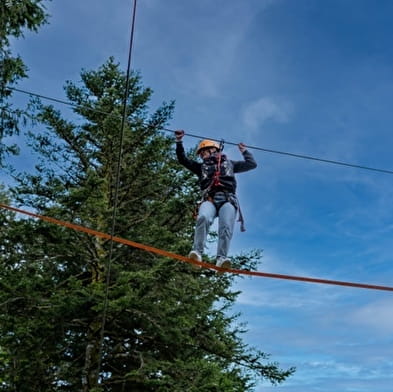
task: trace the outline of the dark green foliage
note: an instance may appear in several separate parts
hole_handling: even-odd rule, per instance
[[[44,7],[44,0],[2,0],[0,3],[0,162],[5,153],[10,153],[14,154],[18,151],[15,145],[10,146],[3,144],[3,138],[10,136],[15,132],[19,132],[19,121],[24,119],[24,112],[19,109],[14,109],[8,101],[12,91],[9,88],[20,79],[26,77],[27,68],[20,56],[13,54],[10,48],[10,37],[18,38],[23,37],[24,30],[37,31],[40,26],[46,23],[47,18]]]
[[[0,2],[0,67],[0,85],[1,97],[5,93],[4,89],[6,85],[26,76],[26,68],[22,60],[19,56],[13,57],[10,48],[10,37],[14,37],[18,38],[23,37],[24,30],[37,31],[40,26],[46,22],[47,16],[44,9],[44,0],[4,0]]]
[[[234,278],[190,265],[39,221],[18,219],[12,214],[1,211],[0,338],[0,391],[84,391],[237,392],[250,390],[255,380],[261,377],[273,383],[282,382],[293,370],[283,371],[269,362],[267,356],[248,347],[240,339],[244,328],[236,324],[237,316],[227,316],[237,295],[229,289]],[[125,76],[112,58],[96,71],[82,71],[82,86],[70,82],[65,86],[68,99],[77,104],[74,121],[66,120],[53,107],[35,103],[35,115],[40,127],[30,133],[30,144],[39,159],[35,172],[15,175],[18,185],[11,190],[12,199],[43,214],[109,233],[112,227],[112,216],[116,216],[115,235],[183,254],[189,251],[193,231],[192,206],[197,197],[195,180],[175,161],[173,139],[159,131],[171,117],[174,103],[164,104],[150,115],[148,104],[152,91],[142,86],[140,76],[134,72],[131,77],[119,178],[117,172],[120,142],[122,104]],[[257,257],[239,256],[237,263],[252,269]],[[114,211],[117,190],[117,205]]]

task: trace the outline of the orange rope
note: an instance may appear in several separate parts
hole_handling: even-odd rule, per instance
[[[125,239],[120,237],[114,236],[88,228],[50,217],[37,214],[13,207],[0,203],[1,208],[33,217],[45,221],[102,238],[110,240],[129,246],[147,251],[184,262],[197,265],[206,268],[216,270],[220,272],[227,272],[235,274],[254,276],[278,279],[282,279],[312,283],[334,285],[385,291],[393,291],[393,287],[377,285],[340,281],[315,278],[295,276],[271,273],[233,269],[227,269],[219,267],[209,263],[199,262],[190,258],[150,246]]]

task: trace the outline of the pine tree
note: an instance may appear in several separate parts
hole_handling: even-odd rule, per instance
[[[17,146],[3,144],[3,139],[19,131],[18,122],[23,114],[23,110],[19,109],[13,109],[8,100],[12,92],[9,88],[19,80],[27,76],[27,68],[23,61],[19,55],[13,55],[10,46],[10,37],[18,38],[23,37],[24,30],[37,31],[39,27],[46,23],[47,17],[43,4],[44,0],[2,0],[0,3],[0,163],[4,154],[17,152]]]
[[[162,257],[37,220],[18,219],[11,213],[2,214],[0,296],[0,352],[4,359],[0,367],[0,374],[4,374],[0,391],[86,391],[237,392],[250,390],[255,380],[261,377],[273,383],[283,382],[294,370],[281,370],[276,363],[269,363],[267,355],[242,343],[243,326],[237,324],[237,315],[227,315],[238,294],[230,289],[233,278]],[[130,78],[124,132],[121,138],[123,95],[126,77],[112,58],[96,71],[82,71],[80,84],[67,82],[66,95],[75,105],[73,120],[66,120],[54,107],[36,103],[36,117],[39,127],[29,134],[31,146],[39,159],[34,172],[15,175],[18,185],[11,190],[12,199],[41,213],[110,234],[115,216],[114,235],[184,254],[189,250],[193,227],[191,208],[197,197],[195,180],[178,165],[174,156],[173,138],[160,131],[172,117],[174,102],[164,103],[151,114],[148,104],[153,90],[143,87],[139,73],[133,73]],[[119,155],[121,139],[124,147]],[[245,263],[253,264],[246,256]]]

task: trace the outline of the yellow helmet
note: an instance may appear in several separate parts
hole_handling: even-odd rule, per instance
[[[196,153],[199,154],[200,154],[201,150],[207,148],[216,148],[219,152],[220,148],[220,144],[217,142],[210,140],[205,139],[207,140],[202,140],[199,144]]]

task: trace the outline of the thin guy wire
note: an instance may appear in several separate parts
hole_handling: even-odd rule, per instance
[[[258,150],[264,152],[308,160],[324,163],[354,168],[376,172],[387,174],[393,174],[393,170],[377,168],[363,165],[353,164],[341,161],[334,160],[321,158],[309,155],[294,153],[283,151],[247,145],[248,149]],[[11,87],[8,87],[8,89],[13,90],[17,92],[34,96],[70,106],[77,107],[83,107],[83,106],[75,104],[55,98],[52,98],[24,90]],[[194,138],[201,139],[207,139],[219,142],[223,139],[216,139],[209,136],[205,136],[187,133],[187,136]],[[88,108],[89,110],[108,115],[114,115],[114,114],[90,108]],[[159,128],[162,130],[168,132],[174,133],[176,131],[168,128]],[[236,145],[239,143],[225,141],[225,144],[232,145]]]
[[[115,114],[104,111],[97,109],[89,108],[86,106],[73,103],[69,101],[64,100],[57,98],[55,98],[40,94],[29,91],[26,90],[13,87],[7,87],[7,89],[24,94],[51,101],[75,108],[81,108],[89,110],[93,112],[94,112],[111,116],[121,117],[117,114]]]
[[[118,205],[118,201],[120,181],[121,164],[123,155],[123,145],[126,119],[128,95],[129,93],[129,84],[131,69],[132,50],[133,46],[135,22],[137,0],[134,0],[133,5],[131,31],[128,55],[128,60],[126,78],[126,82],[123,105],[123,111],[122,116],[119,149],[116,174],[116,180],[114,200],[114,204],[112,214],[112,225],[110,235],[110,248],[109,257],[107,265],[106,284],[105,292],[104,309],[101,329],[98,362],[98,376],[101,368],[103,345],[105,332],[105,328],[109,298],[109,287],[110,283],[111,267],[113,255],[115,227],[116,223],[116,217]]]

